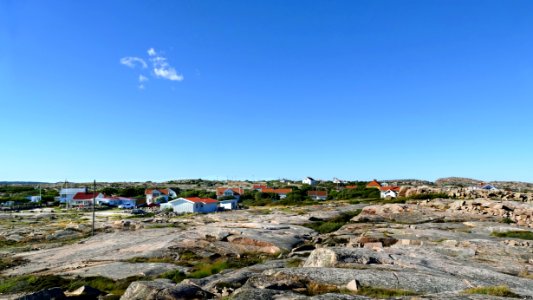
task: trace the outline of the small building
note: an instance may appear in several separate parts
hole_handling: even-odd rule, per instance
[[[223,200],[219,201],[219,207],[224,209],[225,210],[234,210],[238,209],[238,200],[236,199],[231,199],[227,200]]]
[[[288,188],[284,189],[279,189],[267,188],[262,190],[263,193],[273,193],[278,195],[280,199],[282,199],[286,198],[288,193],[292,192],[292,189]]]
[[[71,200],[72,202],[74,196],[78,193],[85,193],[87,192],[87,188],[83,187],[85,188],[63,188],[60,190],[60,194],[59,199],[60,203],[71,203]]]
[[[42,201],[41,200],[41,196],[27,196],[26,199],[30,200],[30,202],[34,203]]]
[[[394,186],[385,186],[380,188],[380,198],[397,198],[400,191],[400,187]]]
[[[303,185],[304,184],[307,184],[312,186],[318,183],[317,182],[317,181],[311,177],[307,177],[302,180]]]
[[[366,186],[366,188],[376,188],[378,189],[383,185],[375,179],[373,181],[369,182]]]
[[[153,203],[157,200],[156,199],[161,197],[166,202],[170,199],[177,197],[177,195],[175,191],[171,189],[146,189],[145,192],[146,199],[146,203],[149,204]]]
[[[73,206],[78,207],[89,207],[93,205],[93,200],[94,198],[98,199],[103,197],[103,193],[99,193],[95,194],[95,193],[80,192],[76,194],[75,194],[71,202],[69,203]]]
[[[481,187],[482,190],[494,191],[497,191],[498,189],[494,186],[490,184],[487,184]]]
[[[311,199],[316,200],[326,200],[327,198],[327,191],[308,191],[307,194]]]
[[[216,190],[216,195],[218,200],[219,199],[225,197],[233,197],[233,198],[238,200],[243,193],[244,193],[244,189],[240,188],[219,187],[218,187]]]
[[[160,210],[171,209],[176,213],[207,213],[216,212],[218,207],[218,201],[214,199],[208,198],[190,197],[188,198],[178,198],[162,204],[160,206]]]
[[[119,205],[136,206],[136,199],[132,198],[116,196],[104,196],[100,198],[95,199],[97,200],[97,204],[102,205],[110,206],[114,207],[118,207]]]

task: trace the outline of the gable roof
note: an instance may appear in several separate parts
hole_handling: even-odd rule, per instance
[[[365,186],[370,187],[381,187],[381,183],[379,183],[375,178],[374,180],[370,182]]]
[[[218,201],[214,199],[208,198],[193,197],[190,197],[186,198],[182,198],[195,203],[202,203],[206,204],[211,203],[218,203]]]
[[[384,186],[379,188],[381,189],[379,190],[384,191],[390,191],[388,190],[398,192],[400,191],[400,187],[394,186]]]
[[[309,191],[307,192],[308,196],[327,196],[327,191]]]
[[[158,191],[162,194],[167,195],[169,195],[170,191],[170,189],[146,189],[145,191],[145,195],[148,195],[153,193],[153,191]]]
[[[218,187],[216,190],[216,195],[218,196],[223,195],[226,190],[232,190],[234,194],[235,194],[239,195],[244,193],[244,190],[241,188],[234,188],[222,187]]]
[[[266,185],[254,184],[253,187],[253,189],[265,189],[269,187]]]
[[[98,194],[88,193],[79,192],[75,194],[73,198],[75,200],[92,200],[94,196],[96,198],[101,194],[97,193]]]

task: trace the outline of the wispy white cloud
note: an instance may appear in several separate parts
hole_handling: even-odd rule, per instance
[[[141,74],[138,79],[140,83],[144,82],[149,80],[149,79]]]
[[[121,58],[120,63],[127,66],[131,68],[134,68],[136,63],[140,64],[142,67],[143,68],[147,68],[148,66],[146,62],[141,58],[137,57],[123,57],[125,58]]]
[[[154,48],[151,48],[147,51],[151,61],[154,75],[158,78],[162,78],[167,79],[173,81],[181,81],[184,79],[183,75],[178,73],[167,61],[165,57],[157,53]]]
[[[151,72],[145,75],[141,73],[138,78],[138,84],[139,89],[145,89],[145,82],[149,81],[148,74],[157,79],[165,79],[173,81],[181,81],[185,78],[183,75],[178,73],[175,68],[168,63],[167,58],[153,48],[149,48],[147,51],[148,56],[147,60],[143,59],[144,58],[129,56],[131,57],[124,57],[120,59],[120,63],[128,67],[133,68],[139,66],[143,69],[147,69],[150,63],[150,68]]]

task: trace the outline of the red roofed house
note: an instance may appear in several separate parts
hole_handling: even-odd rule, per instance
[[[288,188],[284,189],[276,189],[270,188],[269,188],[262,189],[262,192],[265,193],[274,193],[279,195],[280,199],[282,199],[286,198],[288,193],[292,192],[292,189]]]
[[[400,187],[394,186],[382,186],[384,187],[380,187],[380,197],[383,198],[396,198],[398,195],[400,191]]]
[[[373,181],[369,182],[366,186],[366,188],[375,188],[379,189],[382,185],[375,179]]]
[[[74,195],[74,196],[70,203],[72,206],[83,207],[89,207],[93,205],[93,199],[95,196],[95,194],[91,193],[83,192],[79,192]],[[104,197],[102,193],[96,193],[96,199],[102,198]],[[97,202],[98,204],[98,199]]]
[[[222,187],[218,187],[216,190],[216,194],[217,198],[228,197],[234,197],[235,199],[239,199],[242,194],[244,193],[244,189],[240,188],[234,188]]]
[[[267,189],[269,187],[265,185],[254,184],[253,186],[253,190],[262,191],[263,189]]]
[[[160,210],[171,209],[177,213],[205,213],[216,212],[218,208],[218,201],[214,199],[209,198],[190,197],[186,198],[180,198],[172,200],[167,203],[160,204]]]
[[[177,197],[177,196],[176,192],[171,189],[146,189],[145,191],[146,199],[146,203],[149,204],[153,203],[156,199],[160,197],[164,198],[165,202],[166,202],[171,198]]]
[[[308,191],[307,194],[310,197],[314,200],[326,200],[327,198],[327,191]]]

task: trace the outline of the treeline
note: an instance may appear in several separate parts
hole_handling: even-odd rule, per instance
[[[31,201],[26,197],[33,196],[39,196],[39,188],[32,186],[0,186],[0,202],[13,201],[17,203],[25,203]],[[58,191],[52,188],[43,188],[40,192],[42,196],[42,201],[47,202],[54,201],[54,197],[59,196]]]

